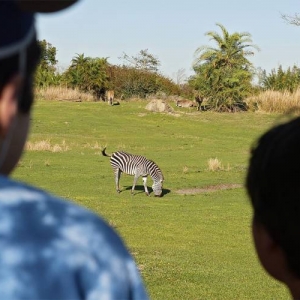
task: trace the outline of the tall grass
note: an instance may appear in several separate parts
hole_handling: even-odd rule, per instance
[[[77,89],[72,89],[61,86],[51,86],[53,87],[41,88],[36,88],[35,93],[37,98],[47,100],[60,100],[79,101],[93,101],[94,99],[92,95],[91,94],[82,92]]]
[[[256,111],[272,113],[285,113],[292,110],[300,109],[300,88],[292,93],[286,91],[282,92],[269,90],[262,92],[256,96],[253,96],[247,99],[246,101],[248,105],[252,111]]]

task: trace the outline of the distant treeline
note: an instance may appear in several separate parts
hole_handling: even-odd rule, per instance
[[[117,98],[124,99],[135,97],[144,98],[155,95],[175,95],[192,100],[197,95],[206,99],[207,109],[219,111],[227,111],[248,110],[247,98],[266,90],[295,92],[300,86],[300,70],[296,65],[283,71],[282,65],[268,73],[264,70],[257,71],[246,57],[254,54],[253,49],[259,50],[257,46],[252,44],[251,35],[247,33],[237,33],[229,34],[223,25],[217,24],[222,34],[212,31],[205,34],[217,43],[217,47],[201,46],[195,52],[196,58],[193,63],[194,75],[184,80],[174,81],[166,77],[159,72],[160,60],[146,50],[142,50],[135,56],[128,56],[124,52],[122,65],[113,65],[108,62],[108,58],[97,58],[87,57],[83,54],[77,54],[72,60],[69,67],[61,73],[57,71],[56,48],[45,40],[39,42],[42,49],[42,59],[37,71],[35,83],[37,88],[45,88],[53,86],[61,86],[82,91],[92,94],[95,100],[103,99],[106,90],[113,89]],[[259,82],[254,86],[253,80],[256,75]]]
[[[180,95],[187,98],[193,97],[193,88],[187,84],[177,84],[170,79],[160,74],[154,67],[160,63],[153,56],[146,51],[141,51],[142,57],[136,57],[136,65],[115,65],[109,64],[107,58],[99,58],[85,57],[84,54],[77,54],[72,60],[70,65],[64,72],[57,72],[56,48],[44,40],[39,42],[42,49],[42,59],[37,71],[35,83],[37,88],[44,88],[52,86],[62,86],[90,93],[94,96],[95,100],[101,99],[104,95],[106,90],[114,89],[116,97],[125,99],[134,97],[145,98],[150,95],[161,93],[168,95]],[[145,63],[141,66],[139,66],[140,61]],[[154,59],[150,61],[149,57]],[[149,59],[147,63],[144,62]]]

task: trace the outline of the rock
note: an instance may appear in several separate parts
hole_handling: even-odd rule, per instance
[[[146,105],[145,109],[150,111],[157,112],[173,112],[173,108],[165,101],[160,99],[154,99],[156,100],[152,100]]]

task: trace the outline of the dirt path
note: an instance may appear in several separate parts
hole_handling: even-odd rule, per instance
[[[175,191],[178,194],[182,194],[186,195],[197,194],[205,193],[218,191],[221,190],[225,190],[241,188],[244,186],[240,184],[220,184],[218,185],[214,185],[208,186],[201,188],[182,189]]]

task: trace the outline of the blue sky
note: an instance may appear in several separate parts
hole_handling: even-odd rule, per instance
[[[232,0],[228,1],[220,0],[201,1],[193,0],[106,0],[80,0],[76,5],[69,9],[55,14],[39,14],[37,18],[39,40],[45,39],[57,48],[57,58],[61,67],[65,68],[70,64],[71,60],[77,53],[92,57],[108,57],[108,62],[112,64],[122,64],[123,61],[118,58],[124,53],[134,57],[141,49],[148,49],[148,52],[156,56],[161,62],[160,70],[162,74],[174,79],[178,70],[184,69],[187,76],[193,74],[192,67],[195,50],[200,46],[204,45],[215,46],[204,33],[211,31],[221,32],[215,23],[221,23],[230,33],[237,32],[250,32],[253,41],[261,50],[249,58],[255,67],[260,67],[268,71],[281,65],[286,68],[295,64],[300,67],[300,27],[287,24],[281,17],[281,13],[293,15],[300,12],[300,0]]]

